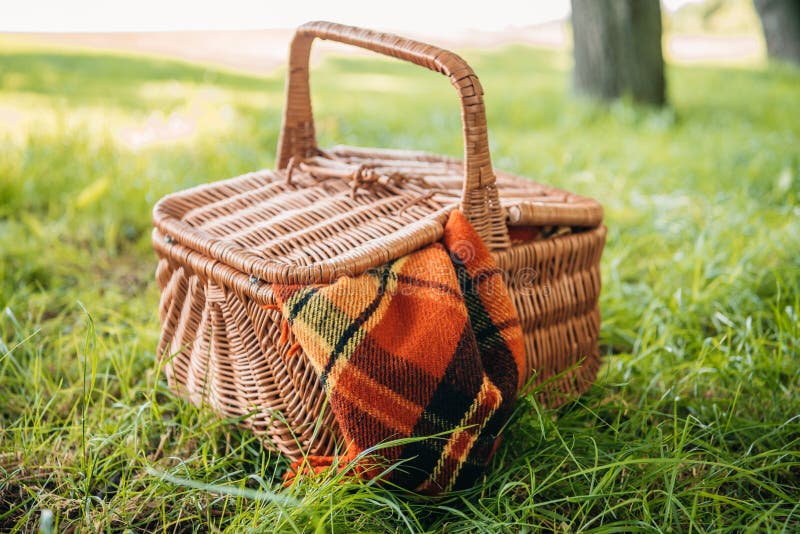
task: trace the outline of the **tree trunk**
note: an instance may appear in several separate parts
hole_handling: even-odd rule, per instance
[[[776,59],[800,64],[800,0],[754,0],[755,7],[761,20],[769,57]]]
[[[572,22],[574,38],[574,86],[578,93],[605,99],[615,99],[627,94],[637,101],[657,105],[665,104],[665,85],[664,64],[661,45],[662,31],[661,13],[659,0],[572,0]]]

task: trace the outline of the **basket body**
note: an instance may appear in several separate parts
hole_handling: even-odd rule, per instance
[[[163,328],[158,353],[169,356],[164,367],[171,387],[196,404],[205,403],[227,417],[245,417],[244,424],[269,438],[265,441],[295,459],[303,453],[332,454],[339,432],[315,372],[302,353],[289,354],[294,341],[289,331],[282,337],[280,312],[266,308],[275,303],[268,284],[169,239],[161,229],[155,229],[153,242],[160,258],[157,275],[162,292],[160,314]],[[600,260],[605,240],[605,228],[599,224],[574,228],[570,233],[514,242],[507,249],[492,252],[498,267],[503,271],[523,329],[529,373],[533,386],[545,383],[538,400],[552,407],[577,396],[593,382],[600,364],[597,342],[599,329]],[[340,200],[340,214],[357,212],[358,202],[370,206],[387,191],[359,191],[352,200],[349,182],[329,178],[324,208],[315,195],[306,196],[304,182],[315,180],[298,170],[288,186],[285,171],[262,171],[165,198],[164,205],[185,220],[204,227],[205,231],[237,236],[246,244],[268,241],[262,228],[273,229],[278,236],[286,232],[278,223],[301,227],[310,223],[301,217],[308,210],[324,213]],[[501,195],[507,189],[540,209],[536,226],[522,219],[520,229],[562,226],[581,217],[597,217],[598,212],[586,216],[587,206],[597,206],[592,201],[499,172],[498,182]],[[357,167],[361,161],[386,161],[389,154],[398,168],[407,168],[408,161],[426,164],[431,188],[439,191],[458,183],[458,175],[439,174],[443,169],[460,170],[457,161],[418,153],[339,149],[332,152],[341,160]],[[454,208],[459,191],[451,186],[449,190],[412,207],[411,217],[436,217]],[[335,245],[327,246],[325,235],[348,234],[348,225],[328,217],[303,243],[340,253]],[[401,196],[387,194],[389,207],[398,208],[409,202]],[[277,213],[260,226],[252,217],[267,218],[269,213]],[[299,219],[293,221],[286,206],[293,206]],[[365,222],[354,215],[353,228]],[[419,198],[419,192],[413,189],[409,198]]]
[[[533,385],[542,385],[538,399],[553,407],[582,393],[593,382],[600,364],[598,348],[600,275],[599,264],[605,240],[601,206],[595,201],[491,169],[481,88],[476,76],[458,55],[394,36],[327,23],[309,23],[299,29],[291,48],[286,108],[279,146],[277,171],[261,171],[180,192],[163,198],[154,209],[153,245],[159,257],[157,279],[161,289],[160,315],[162,330],[158,349],[171,388],[195,404],[207,404],[226,417],[236,417],[255,432],[268,438],[263,441],[295,460],[305,453],[329,456],[340,443],[340,433],[314,368],[295,342],[278,309],[272,290],[274,284],[328,283],[343,275],[357,275],[441,239],[449,212],[460,208],[491,251],[497,266],[503,273],[525,337],[527,376]],[[316,147],[308,86],[308,55],[313,38],[334,39],[410,61],[449,76],[461,102],[465,146],[464,161],[418,152],[340,147],[324,152]]]

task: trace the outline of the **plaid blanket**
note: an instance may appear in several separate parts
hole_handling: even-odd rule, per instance
[[[346,460],[371,447],[397,438],[424,437],[380,450],[389,461],[404,461],[386,476],[394,484],[431,495],[472,485],[485,469],[526,374],[522,331],[502,276],[481,239],[461,212],[453,211],[446,224],[443,240],[356,277],[342,277],[327,286],[276,286],[280,308],[298,342],[318,373],[347,444]],[[309,457],[304,467],[318,471],[331,464],[333,458]],[[288,477],[303,468],[301,460]]]

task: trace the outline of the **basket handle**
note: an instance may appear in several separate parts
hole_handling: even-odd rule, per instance
[[[303,158],[314,156],[317,152],[309,84],[309,59],[312,42],[316,38],[341,42],[407,61],[446,75],[458,92],[461,108],[464,143],[464,178],[461,209],[491,251],[510,247],[505,218],[500,203],[490,158],[483,90],[476,75],[466,62],[456,54],[434,46],[393,35],[329,22],[316,21],[307,23],[298,28],[291,43],[283,120],[278,146],[278,169],[285,169],[292,157]]]

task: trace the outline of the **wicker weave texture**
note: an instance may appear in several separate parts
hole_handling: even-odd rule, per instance
[[[593,382],[600,364],[597,342],[599,330],[600,259],[605,241],[601,207],[596,201],[492,170],[488,149],[482,91],[476,75],[458,56],[435,47],[389,35],[327,23],[311,23],[300,27],[291,47],[287,97],[276,171],[262,171],[168,195],[155,206],[153,242],[160,259],[156,275],[162,291],[160,310],[162,333],[159,347],[170,386],[195,404],[206,403],[225,416],[243,418],[244,424],[293,459],[304,453],[332,454],[340,437],[316,374],[274,307],[272,283],[325,283],[343,275],[356,275],[441,239],[445,219],[453,209],[461,208],[489,247],[499,268],[503,271],[524,331],[529,376],[534,384],[545,384],[539,400],[555,406],[584,391]],[[316,145],[308,84],[308,54],[314,37],[334,39],[404,59],[447,75],[457,91],[462,110],[465,162],[420,152],[340,147],[323,152]]]

